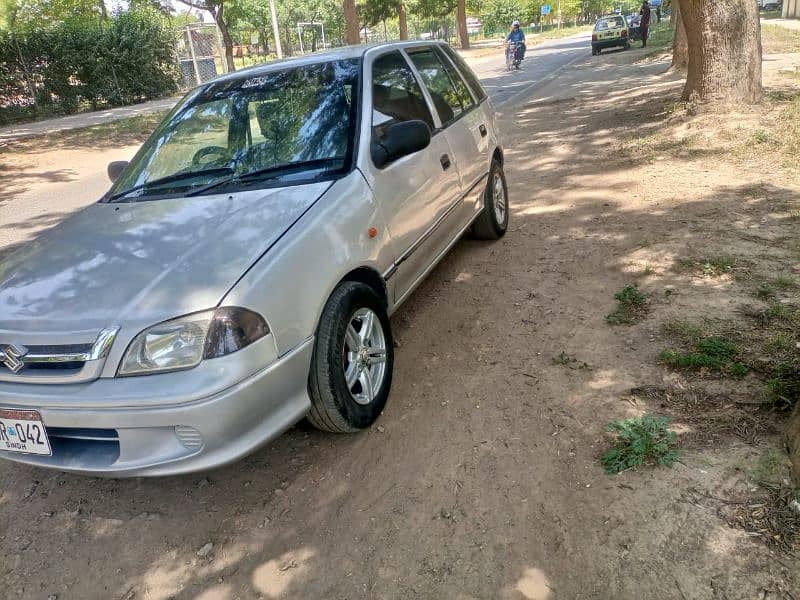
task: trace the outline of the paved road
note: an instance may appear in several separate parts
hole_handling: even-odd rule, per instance
[[[519,101],[533,92],[536,88],[555,76],[564,68],[590,53],[590,34],[586,33],[571,37],[547,42],[529,49],[519,71],[506,71],[503,53],[499,49],[496,56],[485,56],[469,60],[470,65],[479,77],[490,96],[496,108],[502,109]]]

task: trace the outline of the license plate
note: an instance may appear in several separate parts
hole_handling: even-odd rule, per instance
[[[51,455],[52,453],[47,434],[40,415],[37,411],[26,410],[0,409],[0,451],[4,451],[43,455]]]

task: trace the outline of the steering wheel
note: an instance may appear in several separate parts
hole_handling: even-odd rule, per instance
[[[229,152],[227,148],[219,146],[210,146],[202,148],[196,152],[192,159],[192,165],[195,166],[212,164],[216,162],[220,159],[224,159],[227,160]],[[202,159],[208,156],[215,156],[219,157],[216,160],[202,161]]]

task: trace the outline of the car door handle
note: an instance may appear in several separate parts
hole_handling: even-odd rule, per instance
[[[481,136],[484,137],[488,134],[487,129],[485,125],[483,124],[482,123],[479,127],[479,131]]]
[[[443,170],[445,170],[445,171],[450,168],[451,164],[450,158],[447,154],[443,154],[440,158],[440,162]]]

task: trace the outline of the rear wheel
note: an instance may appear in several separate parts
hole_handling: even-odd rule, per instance
[[[484,204],[483,209],[473,224],[473,235],[480,239],[495,240],[505,235],[508,225],[509,216],[508,209],[508,197],[506,181],[502,167],[498,160],[494,160],[490,169],[489,180],[484,195]]]
[[[388,399],[393,369],[393,341],[388,316],[383,302],[369,286],[358,282],[344,282],[338,286],[329,299],[321,316],[314,347],[309,383],[312,406],[307,418],[310,423],[319,429],[334,432],[354,432],[367,428],[379,417]]]

